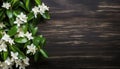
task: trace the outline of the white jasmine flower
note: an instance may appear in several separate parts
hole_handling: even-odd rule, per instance
[[[12,63],[12,62],[10,58],[7,58],[7,60],[5,60],[5,62],[7,65],[11,65]]]
[[[19,67],[19,69],[25,69],[25,67],[29,65],[28,61],[29,63],[29,58],[26,58],[22,60],[20,59],[15,60],[16,66],[17,67]]]
[[[27,45],[27,50],[28,48],[27,53],[27,54],[31,53],[35,54],[36,52],[36,46],[33,44],[29,45]]]
[[[36,7],[32,8],[33,13],[34,11],[35,18],[36,18],[39,11],[39,7],[35,6]]]
[[[15,59],[16,67],[17,67],[21,65],[22,65],[22,60],[21,59],[17,59],[16,61]]]
[[[7,41],[10,39],[10,36],[5,33],[3,37],[2,36],[2,40]]]
[[[44,3],[42,3],[42,7],[46,10],[49,10],[49,6],[48,8]]]
[[[7,51],[7,46],[4,41],[1,40],[0,43],[0,52],[5,51]]]
[[[15,44],[13,39],[10,39],[9,41],[10,45],[11,45]]]
[[[0,21],[0,28],[4,28],[5,26],[2,21],[1,23]]]
[[[46,13],[44,12],[47,10],[49,10],[49,6],[48,8],[43,2],[42,5],[37,6],[41,9],[39,10],[40,14]]]
[[[29,65],[29,58],[27,57],[24,59],[23,60],[24,64]]]
[[[9,69],[8,65],[6,63],[2,62],[1,64],[1,68],[0,69],[2,68],[3,69]]]
[[[12,69],[12,65],[8,65],[7,63],[3,62],[2,62],[0,66],[1,66],[0,69]]]
[[[18,52],[14,53],[15,52],[11,52],[11,55],[13,59],[18,59]]]
[[[22,21],[18,18],[17,17],[15,22],[14,20],[14,24],[18,24],[17,25],[19,28],[20,24],[24,24],[23,21]]]
[[[25,69],[25,65],[21,65],[20,64],[19,69]]]
[[[42,5],[37,6],[39,7],[35,6],[36,7],[32,8],[32,10],[34,13],[36,19],[38,13],[40,13],[42,16],[44,12],[45,13],[46,10],[49,10],[49,6],[48,8],[43,2]]]
[[[11,7],[10,3],[6,2],[7,3],[3,3],[2,7],[8,9]]]
[[[28,39],[29,40],[33,39],[32,33],[27,32],[25,35]]]
[[[9,38],[11,37],[5,33],[3,37],[1,39],[5,41],[10,43],[11,45],[15,43],[14,42],[13,39]]]
[[[23,34],[25,33],[21,31],[19,31],[18,37],[27,37],[29,41],[30,40],[33,39],[32,34],[33,33],[26,32],[28,33]]]
[[[21,11],[20,15],[17,16],[20,20],[26,23],[27,21],[27,16],[23,13]]]
[[[18,37],[25,37],[25,36],[24,32],[22,32],[20,31],[18,35]]]

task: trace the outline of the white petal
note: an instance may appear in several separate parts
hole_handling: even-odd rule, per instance
[[[10,3],[6,2],[7,3],[3,3],[2,7],[8,9],[11,7]]]
[[[15,52],[11,52],[11,55],[13,59],[18,59],[18,52],[14,53]]]
[[[23,58],[23,62],[27,65],[29,65],[29,58],[27,56],[24,60]]]

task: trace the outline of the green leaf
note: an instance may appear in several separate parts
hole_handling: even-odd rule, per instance
[[[37,33],[38,29],[38,27],[36,27],[32,30],[32,34],[35,35]]]
[[[40,55],[38,51],[34,54],[34,59],[36,62],[39,58],[39,54]]]
[[[46,43],[46,39],[43,37],[42,39],[41,37],[41,41],[40,45],[43,47]]]
[[[15,38],[15,42],[20,43],[26,43],[28,41],[27,38],[23,37],[18,37],[20,38]]]
[[[44,50],[42,49],[40,49],[40,53],[41,53],[43,57],[48,58],[48,56]]]
[[[15,48],[13,46],[9,46],[10,50],[14,51],[12,52],[17,52]]]
[[[0,21],[1,21],[5,18],[5,14],[2,14],[0,17]]]
[[[25,5],[26,5],[27,10],[30,10],[30,0],[24,0],[26,1]]]
[[[33,42],[33,43],[36,47],[37,45],[39,49],[40,38],[38,37],[34,37]]]
[[[38,27],[34,27],[33,24],[30,24],[30,30],[32,33],[32,35],[35,35],[37,33],[38,29]]]
[[[11,0],[12,5],[13,7],[19,4],[19,0]]]
[[[50,19],[50,15],[47,11],[42,15],[44,17],[42,18],[49,19]]]
[[[33,42],[33,44],[39,48],[39,49],[45,45],[46,41],[46,40],[41,34],[40,36],[34,37]]]
[[[13,25],[14,20],[13,15],[13,14],[12,10],[7,10],[6,13],[9,19],[10,24]]]
[[[1,8],[0,11],[0,18],[3,14],[4,12]]]
[[[28,24],[24,25],[23,24],[22,29],[24,32],[25,34],[28,30],[28,25],[26,25]]]
[[[9,18],[12,18],[13,16],[12,10],[7,10],[6,13]]]
[[[20,8],[21,6],[24,10],[28,10],[25,8],[25,6],[23,2],[20,2]]]
[[[17,14],[18,16],[21,12],[18,10],[14,10],[13,14],[17,17]]]
[[[1,39],[3,35],[1,31],[0,32],[0,39]]]
[[[34,16],[33,12],[31,12],[27,15],[28,17],[27,21],[28,20],[29,21],[33,19],[34,17]]]
[[[35,1],[37,5],[41,5],[42,3],[42,1],[40,0],[35,0]]]
[[[40,42],[40,46],[43,47],[45,44],[46,43],[46,39],[41,35],[39,35]]]
[[[9,21],[11,26],[15,25],[14,24],[14,18],[10,18]]]
[[[8,58],[8,51],[4,52],[3,53],[2,57],[4,61],[5,60]]]
[[[12,36],[13,36],[17,33],[18,27],[16,25],[12,27],[8,32],[9,35]]]

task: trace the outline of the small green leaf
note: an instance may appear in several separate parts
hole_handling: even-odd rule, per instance
[[[7,10],[6,13],[9,19],[10,24],[13,25],[14,20],[13,15],[13,14],[12,10]]]
[[[34,45],[37,46],[39,46],[40,40],[40,38],[38,37],[34,37],[33,42]],[[38,47],[38,48],[39,48],[40,47]]]
[[[43,37],[42,39],[41,37],[41,41],[40,45],[43,47],[46,43],[46,39]]]
[[[46,39],[41,35],[39,35],[40,42],[40,46],[43,47],[45,44],[46,43]]]
[[[31,12],[27,15],[28,17],[27,21],[28,20],[29,21],[33,19],[34,17],[34,16],[33,12]]]
[[[0,31],[0,40],[2,38],[3,34],[1,30]]]
[[[36,62],[39,58],[39,54],[40,55],[38,51],[34,54],[34,59]]]
[[[28,30],[28,25],[26,25],[28,24],[24,25],[23,24],[22,29],[24,32],[25,34]]]
[[[40,49],[40,53],[41,53],[43,57],[48,58],[48,56],[44,50],[42,49]]]
[[[24,10],[28,10],[25,8],[25,6],[23,2],[20,2],[20,8],[21,6]]]
[[[12,13],[17,17],[21,12],[19,10],[16,10]]]
[[[11,0],[12,6],[17,6],[15,5],[19,4],[19,0]]]
[[[26,5],[27,10],[30,10],[30,0],[24,0],[26,1],[25,5]]]
[[[33,44],[39,48],[41,48],[45,45],[46,41],[46,40],[43,36],[39,35],[41,36],[34,37],[33,42]]]
[[[26,43],[28,41],[27,38],[21,37],[17,38],[15,38],[15,42],[20,43]]]
[[[42,1],[40,0],[35,0],[35,1],[37,5],[41,5],[42,3]]]
[[[38,27],[34,27],[33,24],[30,24],[30,30],[32,33],[32,35],[35,35],[37,33],[38,29]]]
[[[49,19],[50,19],[50,14],[47,12],[45,12],[42,16],[44,17],[42,18]]]
[[[1,8],[0,11],[0,18],[3,14],[4,12]]]
[[[2,14],[0,17],[0,21],[1,21],[5,18],[5,14]]]
[[[18,27],[16,25],[12,27],[8,32],[9,35],[12,36],[13,36],[17,33]]]
[[[4,54],[2,56],[4,61],[5,60],[8,58],[8,51],[2,53]]]
[[[36,27],[32,30],[32,34],[35,35],[37,33],[38,29],[38,27]]]
[[[14,47],[10,45],[9,47],[11,51],[12,50],[13,52],[17,52],[15,48]]]
[[[10,18],[9,21],[11,26],[15,25],[14,24],[14,18]]]
[[[6,13],[9,18],[12,18],[13,16],[13,14],[11,10],[7,10]]]

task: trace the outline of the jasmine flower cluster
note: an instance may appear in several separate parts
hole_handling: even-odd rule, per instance
[[[27,16],[23,13],[21,11],[20,15],[17,16],[16,21],[14,21],[14,24],[17,24],[18,27],[20,27],[20,25],[26,23],[27,21]]]
[[[43,2],[42,5],[34,6],[36,7],[32,8],[32,12],[34,13],[35,18],[37,18],[37,14],[41,14],[42,15],[46,12],[44,11],[48,11],[49,10],[49,6],[48,8]]]

